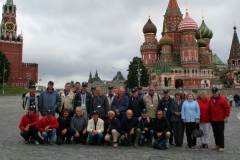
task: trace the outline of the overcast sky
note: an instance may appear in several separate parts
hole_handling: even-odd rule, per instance
[[[134,56],[140,56],[140,46],[144,41],[142,29],[148,19],[149,8],[152,21],[156,26],[158,30],[157,35],[158,41],[161,37],[163,19],[169,0],[13,0],[17,6],[17,17],[18,33],[23,32],[24,39],[23,62],[34,62],[39,64],[39,75],[43,74],[41,85],[46,85],[49,80],[53,80],[57,88],[63,87],[65,83],[72,80],[81,82],[87,81],[90,70],[94,76],[97,68],[101,80],[111,80],[117,71],[111,68],[114,67],[121,71],[126,79],[128,65]],[[239,16],[240,12],[239,8],[240,4],[240,0],[188,0],[189,14],[197,23],[200,27],[202,11],[204,8],[205,21],[207,25],[213,32],[213,37],[211,41],[211,48],[226,64],[228,57],[232,40],[234,21],[236,22],[237,30],[239,32],[240,22]],[[185,17],[186,7],[186,0],[177,0],[181,11]],[[0,0],[2,5],[7,0]]]

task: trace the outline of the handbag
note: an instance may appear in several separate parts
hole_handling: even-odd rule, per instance
[[[159,137],[161,138],[156,139],[154,143],[153,148],[161,150],[167,149],[166,141],[163,137]]]
[[[202,130],[201,129],[197,129],[197,125],[196,124],[195,129],[193,132],[193,136],[197,138],[202,137],[203,137],[204,134]]]

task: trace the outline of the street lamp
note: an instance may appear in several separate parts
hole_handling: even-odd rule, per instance
[[[6,69],[5,70],[5,65],[7,62],[11,62],[9,61],[7,61],[5,62],[4,63],[3,75],[3,79],[2,90],[2,94],[5,94],[4,89],[4,81]]]
[[[137,70],[138,74],[137,72],[138,82],[138,87],[140,87],[140,83],[141,73],[142,69],[140,69],[140,65],[139,60],[137,60],[138,64],[138,69]]]
[[[41,80],[42,82],[41,76],[45,74],[44,72],[43,74],[41,74],[38,80],[39,80],[39,87],[40,85]]]

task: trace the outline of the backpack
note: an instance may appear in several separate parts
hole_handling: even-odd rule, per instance
[[[166,140],[162,137],[157,139],[156,139],[154,143],[153,148],[161,150],[167,149]]]

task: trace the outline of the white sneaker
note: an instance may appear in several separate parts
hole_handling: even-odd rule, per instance
[[[35,145],[39,145],[39,142],[37,141],[34,142]]]

